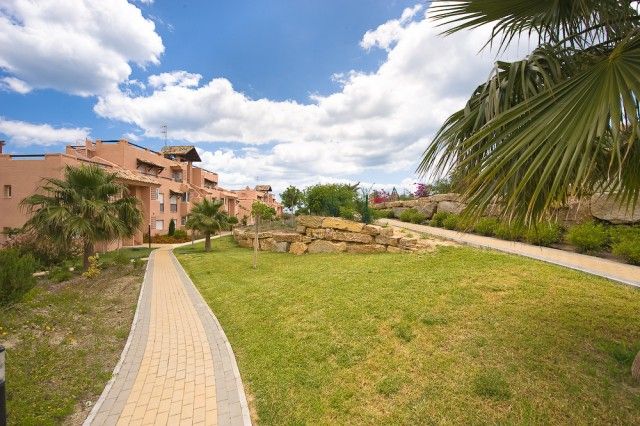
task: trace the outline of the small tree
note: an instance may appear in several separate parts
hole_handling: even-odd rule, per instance
[[[186,227],[193,230],[197,230],[201,232],[205,235],[205,252],[211,251],[211,235],[228,226],[228,216],[219,209],[224,205],[221,201],[204,199],[194,205],[190,213],[186,223]]]
[[[168,233],[169,236],[173,236],[175,233],[176,227],[174,219],[171,219],[169,224]]]
[[[257,254],[259,247],[258,235],[259,231],[259,226],[262,221],[267,220],[271,220],[276,214],[275,209],[259,201],[255,201],[252,205],[252,208],[251,212],[254,219],[255,236],[254,243],[254,261],[253,266],[255,270],[257,267]]]
[[[294,209],[299,208],[303,202],[304,198],[303,192],[294,186],[290,185],[283,193],[280,194],[282,201],[283,206],[289,210],[292,214],[294,211]]]

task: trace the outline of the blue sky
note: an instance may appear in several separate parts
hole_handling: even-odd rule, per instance
[[[8,141],[6,152],[31,153],[62,150],[65,144],[84,138],[114,139],[124,137],[155,149],[162,145],[160,125],[168,124],[170,143],[197,145],[206,167],[219,171],[222,185],[233,188],[265,180],[280,190],[290,183],[302,187],[321,181],[344,181],[410,188],[417,179],[413,174],[421,153],[446,116],[464,105],[465,96],[488,75],[493,59],[490,54],[476,55],[483,39],[471,33],[443,39],[425,17],[429,6],[423,2],[397,0],[209,1],[42,0],[36,8],[18,0],[6,0],[0,8],[0,137]]]

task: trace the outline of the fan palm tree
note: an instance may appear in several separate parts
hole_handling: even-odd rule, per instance
[[[228,216],[219,209],[224,205],[221,201],[204,199],[200,202],[195,204],[189,214],[186,224],[186,228],[197,230],[205,234],[205,252],[211,251],[211,235],[219,231],[228,225]]]
[[[551,208],[565,203],[569,196],[583,196],[598,192],[609,193],[630,209],[637,204],[640,191],[640,21],[638,1],[620,0],[433,0],[430,12],[433,20],[444,28],[444,35],[485,25],[494,26],[486,46],[497,46],[499,51],[521,37],[537,38],[539,44],[525,59],[515,62],[498,62],[488,81],[476,88],[465,107],[448,118],[425,152],[418,170],[421,174],[432,173],[439,177],[453,171],[461,178],[458,189],[469,201],[468,214],[479,215],[496,199],[502,202],[505,216],[531,222],[541,219]]]
[[[130,196],[127,187],[118,182],[116,175],[94,165],[84,165],[77,167],[67,166],[64,170],[64,179],[46,178],[37,193],[25,198],[22,203],[31,216],[24,227],[53,239],[57,244],[68,245],[78,238],[83,244],[83,265],[85,269],[89,266],[89,258],[94,252],[95,243],[102,241],[110,241],[119,238],[132,236],[142,223],[142,215],[138,207],[138,200],[134,197]]]

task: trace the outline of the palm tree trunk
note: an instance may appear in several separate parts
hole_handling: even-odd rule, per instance
[[[207,252],[211,251],[211,234],[208,232],[206,232],[205,235],[205,252]]]
[[[89,257],[91,257],[94,253],[94,246],[92,242],[90,241],[85,241],[83,247],[83,270],[85,270],[86,271],[89,267]]]

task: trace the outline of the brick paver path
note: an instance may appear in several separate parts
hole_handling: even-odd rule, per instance
[[[151,254],[131,334],[112,380],[84,424],[90,425],[139,424],[191,424],[214,425],[250,424],[246,400],[231,348],[219,324],[169,248],[161,248]]]
[[[640,267],[591,256],[561,250],[552,248],[535,246],[518,242],[507,241],[494,238],[438,228],[401,222],[397,220],[381,219],[380,222],[414,231],[432,235],[477,247],[489,248],[509,253],[517,254],[593,274],[634,286],[640,287]]]

